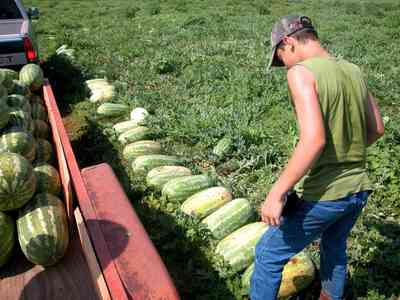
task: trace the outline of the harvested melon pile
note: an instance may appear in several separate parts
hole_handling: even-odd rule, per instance
[[[27,259],[35,264],[46,266],[54,265],[63,257],[66,252],[69,242],[67,217],[63,203],[60,199],[61,187],[59,173],[53,165],[55,158],[52,144],[48,141],[51,132],[47,119],[47,112],[42,98],[34,93],[39,91],[43,84],[43,73],[40,67],[36,65],[30,64],[23,67],[19,73],[9,69],[0,69],[0,267],[9,262],[18,244]]]
[[[185,165],[185,160],[181,157],[165,153],[159,141],[155,140],[148,121],[149,113],[143,108],[138,107],[131,112],[130,119],[116,123],[112,126],[114,138],[118,141],[121,147],[121,155],[128,165],[135,178],[142,181],[157,199],[155,199],[167,207],[172,216],[185,218],[200,223],[207,231],[214,244],[210,250],[214,265],[221,278],[240,276],[244,293],[248,293],[253,266],[255,248],[256,244],[268,227],[265,223],[255,221],[256,212],[247,199],[243,198],[235,198],[229,189],[219,183],[217,178],[210,174],[197,174]],[[280,298],[292,296],[308,286],[313,281],[315,274],[314,266],[310,258],[305,252],[301,252],[286,265],[279,294]],[[97,112],[99,116],[110,118],[128,114],[128,107],[122,104],[104,103],[98,107]],[[225,136],[215,147],[213,153],[218,157],[222,157],[232,149],[232,140]]]

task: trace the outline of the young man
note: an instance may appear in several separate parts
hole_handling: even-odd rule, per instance
[[[345,282],[347,261],[346,252],[346,240],[362,209],[365,205],[372,186],[367,176],[366,163],[366,148],[384,134],[384,127],[378,107],[373,97],[368,91],[360,69],[347,61],[333,57],[320,45],[317,33],[308,17],[302,16],[284,16],[273,26],[271,37],[272,54],[270,66],[285,66],[287,70],[287,77],[292,103],[296,112],[300,135],[299,141],[284,171],[269,192],[261,209],[263,221],[270,225],[267,231],[256,246],[255,268],[251,281],[250,296],[252,300],[265,300],[276,299],[279,290],[283,268],[290,258],[302,250],[314,240],[321,237],[320,250],[321,260],[320,275],[322,283],[321,299],[342,299]],[[302,177],[301,189],[302,197],[293,210],[282,216],[285,194],[295,186]]]

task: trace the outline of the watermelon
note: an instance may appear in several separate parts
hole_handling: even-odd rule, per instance
[[[217,255],[222,256],[225,262],[230,266],[230,270],[227,272],[219,274],[223,277],[232,275],[248,267],[254,259],[255,251],[255,246],[268,227],[264,222],[255,222],[243,226],[227,236],[218,243],[215,251]]]
[[[38,103],[34,103],[31,105],[32,109],[32,119],[38,119],[43,121],[47,121],[47,112],[45,107],[41,104]]]
[[[112,100],[115,96],[115,87],[112,85],[108,85],[101,88],[92,89],[91,92],[90,99],[89,97],[90,102],[96,103],[97,102],[101,102],[108,101]]]
[[[191,176],[186,176],[172,179],[166,183],[162,189],[162,196],[166,198],[169,202],[181,202],[185,200],[189,197],[198,192],[204,189],[211,187],[215,183],[212,179],[206,175],[193,175]]]
[[[161,166],[153,169],[148,173],[146,178],[146,182],[148,186],[157,190],[161,190],[166,183],[171,180],[175,178],[186,176],[191,176],[192,172],[188,168],[181,166]]]
[[[35,138],[40,138],[45,139],[49,138],[50,134],[50,128],[47,123],[47,122],[40,120],[33,120],[33,134]]]
[[[0,95],[0,129],[4,128],[8,123],[10,119],[10,115],[9,113],[10,109],[7,104],[7,96],[1,97]],[[1,89],[1,84],[0,86],[0,91]]]
[[[232,200],[232,194],[224,187],[219,186],[217,187],[212,187],[197,193],[188,198],[181,206],[181,211],[190,216],[195,217],[200,219],[206,217],[215,211],[226,203]]]
[[[106,117],[110,117],[119,116],[125,113],[129,108],[127,105],[114,103],[103,103],[97,108],[97,112],[98,114]]]
[[[36,103],[43,105],[44,105],[44,101],[43,100],[40,96],[33,94],[32,94],[29,99],[31,104],[35,104]]]
[[[137,124],[144,125],[147,117],[149,114],[147,110],[143,108],[139,107],[134,109],[133,109],[130,114],[130,116],[131,120],[136,122]]]
[[[19,74],[19,81],[26,86],[32,91],[36,91],[40,89],[42,86],[44,82],[44,77],[42,69],[38,65],[34,64],[28,64],[24,66],[23,66]]]
[[[52,162],[54,159],[54,153],[52,144],[46,140],[45,139],[37,138],[36,141],[36,155],[35,164]]]
[[[181,163],[181,161],[178,157],[159,154],[153,154],[151,155],[143,155],[136,158],[132,163],[132,169],[135,174],[139,174],[143,175],[148,172],[152,169],[157,167],[169,165],[176,165]]]
[[[138,122],[131,120],[127,121],[125,121],[117,123],[113,126],[113,128],[117,134],[121,134],[131,129],[133,129],[139,126]]]
[[[99,79],[94,79],[86,80],[85,83],[86,87],[90,90],[96,89],[98,88],[102,88],[106,86],[109,86],[110,84],[107,79],[101,78],[97,78]]]
[[[11,257],[16,240],[15,231],[16,233],[15,227],[14,220],[9,216],[2,212],[0,212],[0,268],[7,263]]]
[[[13,70],[4,68],[0,68],[0,85],[3,85],[6,89],[8,93],[12,91],[14,87],[14,83],[13,81],[18,79],[18,72],[17,72]]]
[[[22,109],[11,109],[8,114],[9,118],[9,120],[7,124],[7,128],[18,128],[25,131],[30,132],[32,127],[32,120],[30,114],[29,114]]]
[[[19,243],[24,254],[28,260],[35,264],[46,266],[51,266],[58,262],[65,254],[69,243],[69,230],[67,221],[67,217],[64,206],[61,200],[55,196],[48,193],[39,193],[19,213],[17,221],[17,228]]]
[[[27,104],[29,104],[29,99],[25,96],[16,94],[12,94],[8,96],[7,100],[7,104],[10,108],[15,109],[21,109]]]
[[[254,215],[254,211],[250,204],[249,200],[242,198],[237,198],[227,203],[211,214],[209,216],[202,220],[202,222],[211,232],[214,238],[219,240],[225,237],[234,231],[247,223],[250,218]]]
[[[18,209],[27,203],[32,197],[36,188],[36,178],[31,165],[27,159],[18,154],[12,153],[4,152],[0,154],[0,174],[3,174],[0,177],[0,211],[8,211]]]
[[[13,88],[11,92],[12,94],[16,94],[24,96],[28,96],[30,95],[30,91],[29,88],[20,81],[18,80],[13,80]]]
[[[315,268],[313,263],[309,256],[303,251],[293,257],[284,267],[282,274],[282,279],[280,287],[278,294],[278,299],[285,299],[289,297],[293,296],[310,285],[314,279],[315,275]],[[254,269],[254,263],[248,267],[242,276],[242,286],[245,292],[249,293],[250,286],[250,282]]]
[[[31,134],[24,131],[20,129],[16,129],[5,132],[0,138],[0,152],[10,152],[17,153],[23,156],[31,162],[35,159],[35,153],[36,148],[35,141]]]
[[[46,163],[42,163],[35,166],[33,170],[36,176],[37,180],[36,193],[46,192],[55,195],[59,194],[61,190],[61,183],[59,174],[56,168]]]
[[[137,158],[139,156],[143,155],[156,154],[160,154],[162,150],[161,149],[161,144],[158,142],[149,140],[145,140],[143,141],[139,141],[126,145],[123,150],[123,155],[124,159],[129,160]]]
[[[217,155],[218,157],[222,157],[226,155],[231,150],[232,146],[232,139],[228,137],[225,137],[221,139],[214,148],[213,150],[213,154]]]
[[[137,127],[129,130],[123,133],[118,137],[118,141],[123,144],[131,143],[137,141],[149,139],[151,136],[152,130],[147,127],[141,126]]]

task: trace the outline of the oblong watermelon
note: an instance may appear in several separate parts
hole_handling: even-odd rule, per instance
[[[36,193],[40,193],[45,192],[55,195],[59,195],[61,188],[61,182],[59,174],[56,168],[46,163],[42,163],[35,166],[33,170],[37,178]]]
[[[211,232],[214,238],[219,240],[225,237],[234,231],[247,223],[250,218],[254,215],[254,210],[251,206],[250,202],[244,198],[237,198],[227,203],[214,212],[204,219],[202,221]]]
[[[222,256],[224,260],[230,267],[229,271],[220,274],[222,277],[229,276],[246,268],[251,264],[254,259],[255,253],[255,246],[268,227],[264,222],[255,222],[246,225],[238,229],[223,239],[218,243],[215,251],[217,255]]]
[[[226,203],[232,200],[232,193],[224,187],[218,186],[216,187],[212,187],[205,190],[199,192],[189,197],[181,206],[181,211],[190,216],[195,217],[200,219],[206,217],[210,214],[215,211]]]
[[[69,242],[69,235],[67,217],[64,206],[61,200],[55,196],[48,193],[40,193],[35,196],[19,213],[17,221],[17,227],[19,243],[24,254],[28,260],[35,264],[46,266],[50,266],[55,264],[65,255]]]
[[[161,145],[159,142],[149,140],[145,140],[143,141],[139,141],[126,145],[123,150],[123,155],[124,159],[129,160],[131,160],[143,155],[157,154],[161,154],[162,150]]]
[[[9,216],[2,212],[0,212],[0,267],[6,264],[11,257],[16,240],[16,234],[15,223],[13,219]]]
[[[32,197],[36,189],[36,178],[31,165],[27,159],[18,154],[5,152],[0,154],[0,172],[3,176],[0,176],[0,211],[8,211],[18,209],[27,203]]]
[[[185,167],[181,166],[161,166],[153,169],[148,173],[146,178],[146,182],[148,186],[157,190],[162,190],[163,186],[169,181],[173,179],[185,176],[191,176],[192,174],[191,170]]]
[[[37,138],[36,141],[36,157],[34,162],[35,164],[52,162],[54,159],[54,153],[52,144],[46,140],[45,139]]]
[[[150,128],[143,126],[138,126],[123,133],[118,137],[118,141],[123,144],[131,143],[134,142],[142,140],[147,140],[152,137],[151,136],[152,132]]]
[[[186,176],[173,179],[167,182],[164,186],[162,190],[162,196],[166,198],[169,202],[181,202],[185,200],[192,195],[202,190],[210,187],[214,184],[214,180],[212,180],[209,176],[205,175],[194,175],[192,176]]]
[[[139,174],[142,175],[147,174],[150,170],[155,168],[157,167],[169,165],[178,165],[182,163],[181,159],[177,157],[173,156],[158,154],[154,154],[150,155],[144,155],[140,156],[133,160],[132,165],[132,169],[135,174]]]
[[[293,296],[310,285],[315,277],[315,267],[310,257],[303,251],[302,251],[291,259],[284,267],[282,274],[282,279],[280,287],[278,294],[278,299],[287,299],[287,297]],[[242,286],[245,292],[248,292],[250,287],[250,282],[254,269],[254,263],[248,267],[242,276]]]

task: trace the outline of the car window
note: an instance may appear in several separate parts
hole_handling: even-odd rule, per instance
[[[21,13],[16,4],[14,0],[0,0],[0,19],[21,19],[22,17]]]

